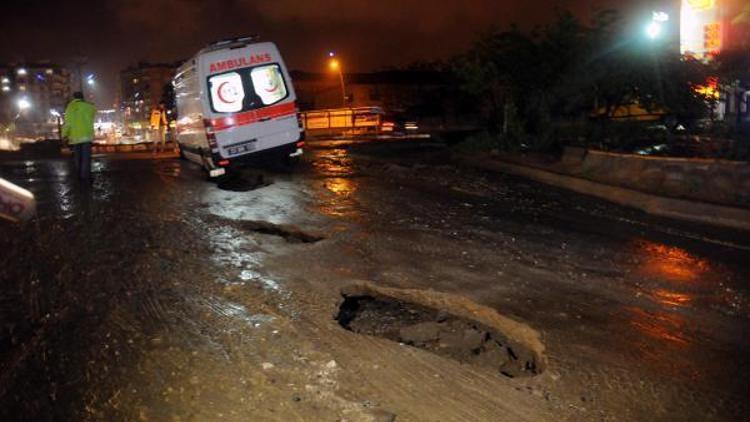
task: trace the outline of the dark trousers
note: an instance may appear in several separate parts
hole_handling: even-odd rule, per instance
[[[74,164],[79,180],[89,181],[91,177],[91,164],[92,146],[91,142],[83,142],[85,143],[73,144],[73,152]]]

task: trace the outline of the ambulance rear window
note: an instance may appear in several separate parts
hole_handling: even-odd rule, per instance
[[[209,96],[212,110],[217,113],[236,113],[255,109],[272,105],[282,101],[288,97],[288,91],[284,77],[279,64],[268,64],[256,67],[240,69],[208,77]]]

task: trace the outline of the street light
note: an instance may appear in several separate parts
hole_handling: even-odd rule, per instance
[[[346,107],[346,101],[347,103],[345,86],[342,68],[339,60],[335,58],[335,52],[329,52],[328,55],[330,57],[329,64],[329,68],[331,71],[338,72],[340,80],[341,87],[342,93],[342,107]]]
[[[662,32],[662,28],[660,24],[656,22],[652,22],[646,26],[646,34],[649,38],[653,40],[658,39]]]
[[[663,32],[664,24],[669,21],[669,14],[665,12],[659,11],[654,11],[652,14],[652,18],[650,23],[646,26],[645,31],[646,34],[649,39],[654,40],[661,37]]]
[[[90,86],[94,86],[96,82],[95,80],[95,76],[93,74],[89,74],[86,79],[87,84]]]
[[[29,100],[26,98],[20,98],[17,103],[18,108],[21,112],[31,108],[31,104]]]

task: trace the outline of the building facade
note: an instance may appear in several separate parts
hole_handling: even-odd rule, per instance
[[[745,54],[750,46],[750,4],[745,0],[681,0],[680,21],[680,48],[682,54],[709,62],[722,53],[733,54]],[[750,122],[750,79],[741,76],[736,80],[724,80],[714,77],[701,89],[704,94],[714,95],[718,101],[714,107],[714,117],[720,120],[730,117],[737,122]],[[737,74],[750,75],[750,69],[737,69]]]
[[[152,109],[158,107],[160,102],[164,100],[165,87],[170,86],[178,64],[158,64],[141,62],[120,72],[120,81],[118,89],[119,108],[127,124],[144,124],[148,119]]]
[[[53,112],[62,113],[67,103],[72,98],[72,74],[67,68],[47,62],[33,63],[0,65],[0,120],[7,123],[18,118],[28,121],[39,123],[48,121]]]
[[[723,51],[739,49],[746,45],[750,40],[750,7],[745,0],[681,0],[680,19],[680,46],[682,54],[702,59],[709,59]]]

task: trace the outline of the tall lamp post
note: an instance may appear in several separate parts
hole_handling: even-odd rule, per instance
[[[50,113],[56,120],[58,139],[62,140],[62,115],[56,110],[52,109],[51,108]]]
[[[329,68],[330,70],[338,73],[340,80],[342,95],[342,107],[346,107],[347,100],[346,95],[345,84],[341,65],[339,60],[335,56],[335,52],[329,52]]]
[[[23,113],[32,108],[32,104],[27,97],[22,97],[17,100],[17,104],[18,112],[13,120],[14,132],[14,136],[18,136],[18,128],[17,126],[19,118],[23,115]]]
[[[654,63],[654,69],[658,79],[658,94],[662,106],[664,106],[664,92],[662,84],[661,70],[656,49],[663,47],[663,39],[666,35],[664,33],[670,18],[668,13],[661,11],[654,11],[652,14],[652,18],[645,28],[646,35],[652,43],[651,50]]]

